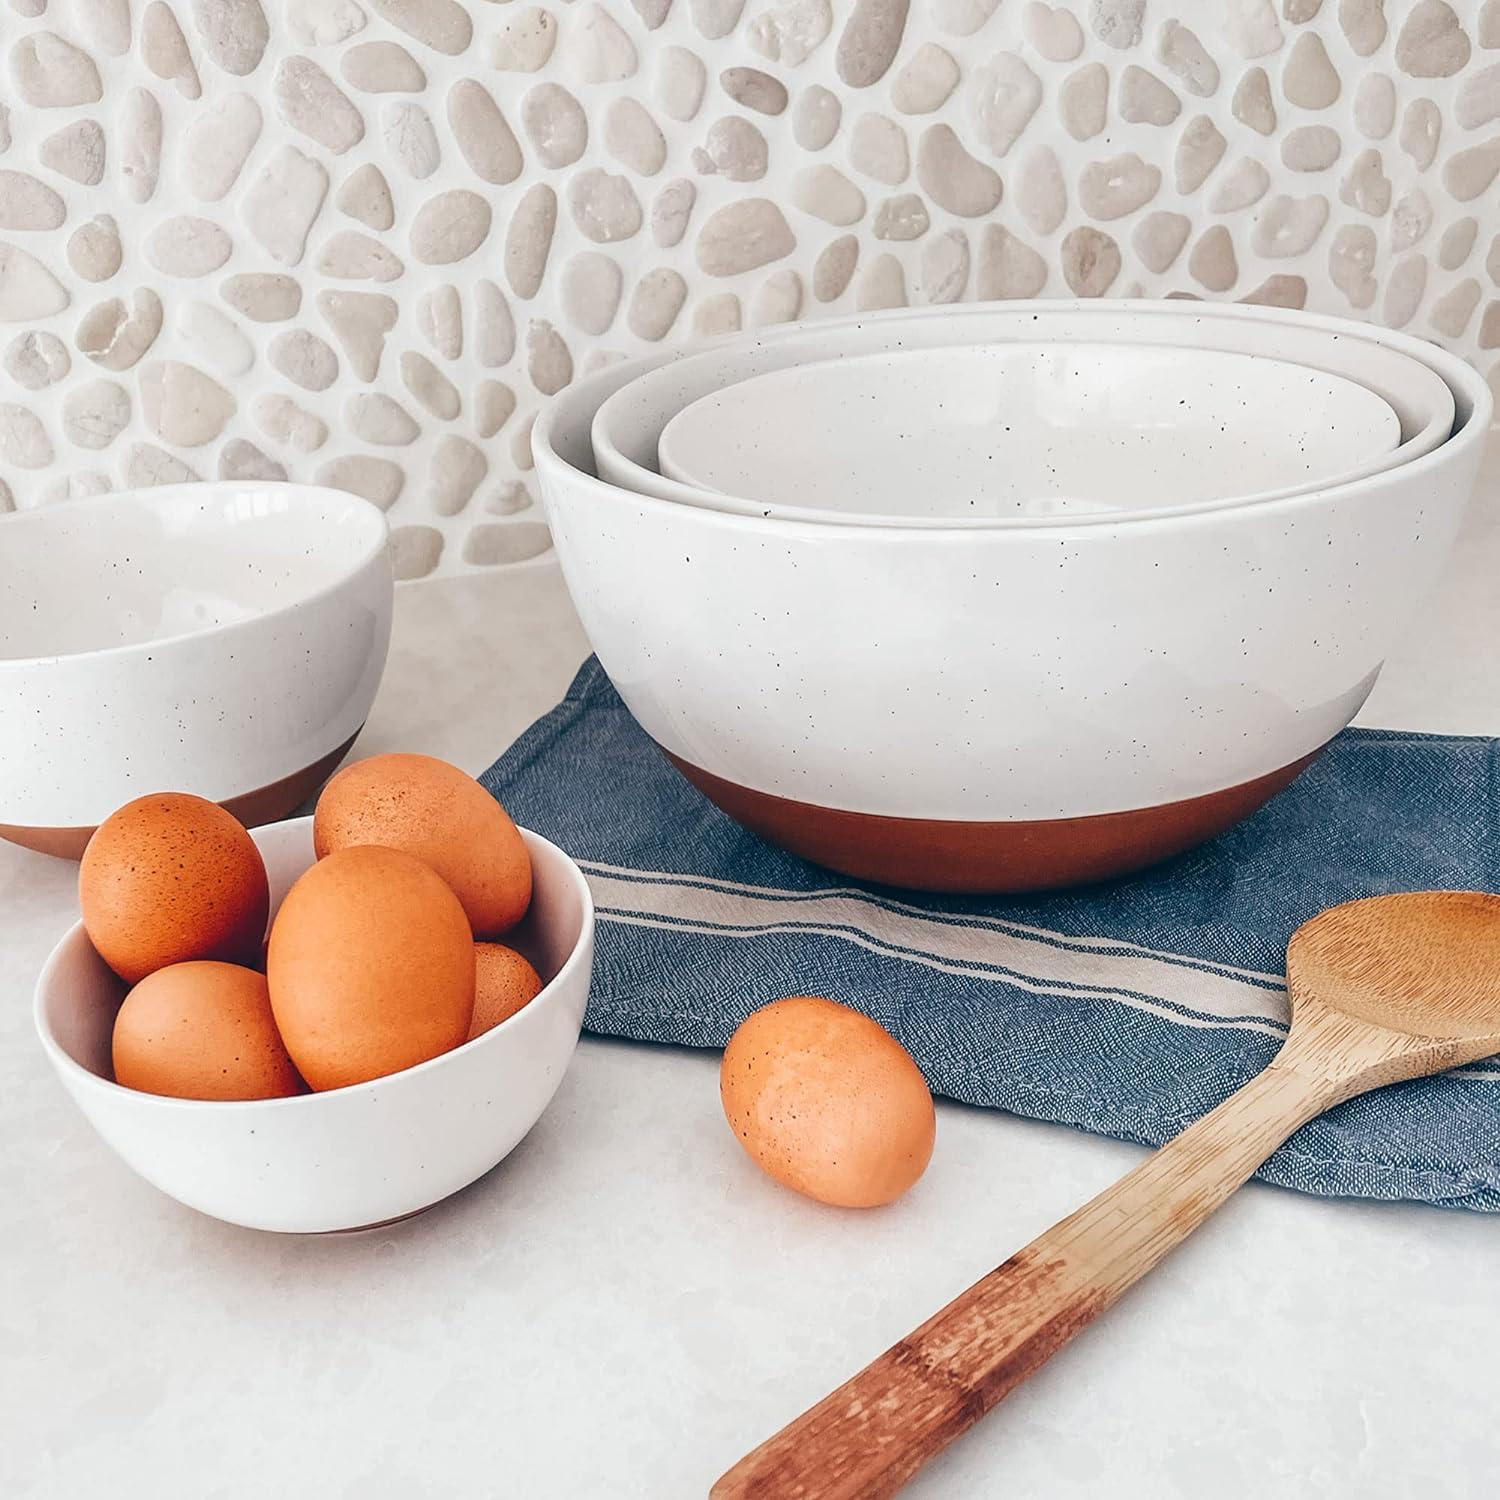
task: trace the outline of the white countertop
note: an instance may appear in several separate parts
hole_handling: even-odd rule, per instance
[[[1141,1156],[1137,1148],[999,1114],[940,1103],[938,1147],[927,1176],[901,1204],[870,1215],[822,1209],[759,1178],[731,1139],[718,1105],[717,1055],[585,1040],[553,1105],[517,1152],[477,1185],[411,1222],[360,1236],[293,1239],[233,1229],[168,1201],[111,1156],[63,1095],[31,1034],[30,989],[47,950],[75,915],[75,867],[0,844],[0,1479],[4,1497],[87,1497],[527,1497],[699,1496],[733,1460]],[[915,1496],[1116,1497],[1473,1497],[1493,1495],[1500,1467],[1496,1350],[1500,1348],[1500,1220],[1418,1207],[1323,1201],[1252,1184],[1123,1303],[917,1479]],[[554,566],[416,585],[399,594],[391,666],[357,755],[401,747],[442,755],[478,772],[559,696],[587,650]],[[1500,735],[1499,444],[1445,589],[1376,688],[1361,723]]]

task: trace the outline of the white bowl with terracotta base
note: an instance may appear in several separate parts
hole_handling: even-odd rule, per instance
[[[0,837],[55,855],[78,858],[93,828],[124,802],[157,791],[191,792],[222,804],[249,826],[283,817],[309,799],[343,757],[365,721],[384,669],[394,589],[384,517],[375,506],[343,491],[287,484],[200,483],[106,495],[7,516],[0,523],[0,767]]]
[[[535,999],[499,1026],[439,1057],[373,1082],[290,1098],[237,1102],[179,1100],[129,1090],[112,1082],[111,1039],[114,1018],[126,987],[98,957],[80,922],[67,933],[50,956],[38,981],[34,1017],[39,1038],[62,1083],[106,1144],[143,1178],[179,1202],[232,1224],[283,1232],[332,1232],[374,1227],[421,1211],[467,1186],[499,1163],[535,1124],[559,1086],[577,1045],[587,999],[592,963],[594,917],[587,882],[573,860],[543,838],[523,829],[534,870],[534,901],[524,921],[505,941],[525,952],[547,984]],[[267,865],[273,914],[295,878],[313,863],[312,818],[300,818],[253,831]]]
[[[1353,718],[1448,555],[1479,466],[1492,403],[1486,383],[1463,363],[1432,349],[1424,356],[1455,392],[1454,435],[1421,458],[1372,476],[1272,501],[1179,509],[1165,516],[932,529],[834,524],[739,515],[626,491],[594,477],[589,425],[602,400],[640,373],[640,364],[613,367],[555,398],[533,435],[539,478],[565,580],[600,661],[638,722],[692,780],[753,831],[838,871],[899,886],[1000,893],[1063,886],[1137,870],[1224,831],[1274,794]],[[1412,353],[1418,341],[1370,333]],[[1251,311],[1299,326],[1300,314]]]

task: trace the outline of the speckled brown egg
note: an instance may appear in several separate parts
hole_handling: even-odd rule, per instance
[[[154,1094],[198,1100],[246,1100],[284,1097],[306,1092],[275,1026],[265,976],[239,965],[209,961],[190,961],[155,970],[131,989],[116,1017],[112,1045],[115,1080],[125,1087]]]
[[[774,1179],[801,1193],[833,1206],[870,1207],[892,1202],[916,1182],[930,1160],[935,1138],[935,1111],[925,1080],[909,1054],[890,1034],[864,1014],[824,998],[790,997],[760,1008],[742,1023],[725,1049],[721,1070],[721,1097],[728,1122],[750,1157]]]
[[[519,831],[501,805],[470,776],[444,761],[421,755],[392,752],[349,765],[331,779],[317,802],[313,838],[318,857],[359,845],[377,844],[402,850],[424,861],[446,881],[462,904],[476,937],[497,936],[516,924],[525,913],[531,899],[532,875],[529,856]]]
[[[469,1035],[472,1039],[500,1024],[529,1004],[542,990],[543,982],[536,970],[522,954],[504,944],[481,942],[475,944],[476,984],[474,1007]]]
[[[197,959],[253,964],[258,956],[268,915],[269,895],[265,866],[251,836],[233,816],[212,802],[190,794],[164,793],[141,797],[120,808],[100,825],[88,843],[80,864],[79,891],[84,926],[96,950],[120,976],[133,984],[160,967]]]
[[[476,967],[470,926],[457,897],[428,865],[403,851],[366,844],[337,851],[310,867],[289,890],[273,924],[267,958],[267,976],[275,1021],[294,1064],[312,1088],[324,1091],[384,1076],[433,1058],[467,1039],[473,1009]]]

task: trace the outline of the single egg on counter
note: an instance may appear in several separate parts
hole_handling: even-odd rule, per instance
[[[338,851],[311,866],[288,891],[272,927],[267,959],[270,1000],[278,1029],[299,1072],[314,1090],[325,1090],[368,1081],[426,1061],[462,1043],[468,1037],[474,1002],[476,966],[470,925],[456,896],[430,866],[399,850],[366,844]]]
[[[476,984],[473,1014],[469,1034],[471,1040],[508,1019],[536,998],[545,985],[533,966],[522,954],[504,944],[480,942],[475,944]]]
[[[115,1019],[112,1046],[115,1081],[125,1087],[147,1093],[196,1100],[248,1100],[284,1097],[307,1092],[276,1029],[265,976],[239,965],[213,961],[188,961],[157,969],[130,989]]]
[[[442,760],[415,754],[390,752],[346,766],[330,780],[316,804],[313,842],[318,857],[355,846],[375,844],[399,849],[422,860],[445,880],[461,902],[476,937],[497,936],[516,924],[525,913],[531,899],[532,875],[529,855],[518,829],[500,804],[472,777]]]
[[[143,796],[115,811],[93,834],[82,857],[78,880],[84,928],[100,956],[123,978],[132,983],[169,964],[198,959],[253,964],[259,955],[269,909],[268,879],[260,853],[246,829],[228,812],[208,800],[188,794],[166,793]]]
[[[750,1015],[735,1032],[723,1055],[720,1093],[728,1122],[752,1160],[778,1182],[824,1203],[846,1207],[871,1207],[892,1202],[915,1183],[927,1166],[935,1141],[935,1110],[925,1079],[906,1050],[875,1021],[853,1009],[823,998],[791,997],[768,1004]]]

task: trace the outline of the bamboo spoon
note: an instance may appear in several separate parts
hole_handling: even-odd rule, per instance
[[[745,1457],[713,1487],[711,1500],[870,1500],[895,1494],[919,1468],[977,1421],[1176,1246],[1247,1179],[1298,1127],[1343,1100],[1396,1081],[1423,1076],[1500,1052],[1500,896],[1462,892],[1433,892],[1378,897],[1337,906],[1305,923],[1291,938],[1286,967],[1294,1020],[1286,1043],[1263,1072],[1084,1207],[1033,1241],[833,1393]]]

